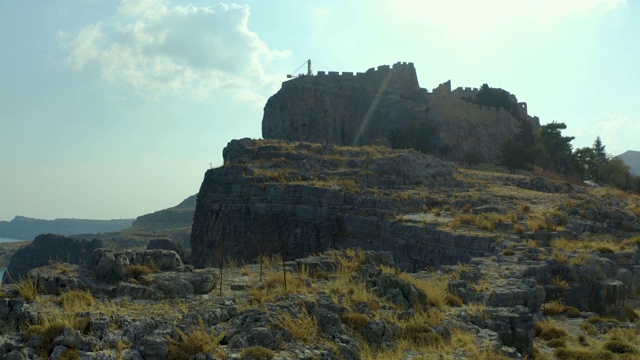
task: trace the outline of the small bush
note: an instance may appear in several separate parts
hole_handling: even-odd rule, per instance
[[[274,351],[264,347],[260,346],[255,346],[246,349],[242,351],[241,356],[243,359],[250,358],[256,360],[267,360],[274,359],[275,355]]]
[[[515,252],[512,248],[508,248],[503,250],[502,254],[506,256],[510,256],[515,254]]]
[[[527,203],[525,203],[520,207],[520,211],[523,213],[527,214],[531,212],[531,205]]]

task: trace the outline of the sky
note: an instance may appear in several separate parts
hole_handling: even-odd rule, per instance
[[[640,0],[437,0],[326,0],[261,0],[233,3],[167,0],[94,0],[22,1],[0,0],[0,169],[0,220],[10,220],[16,215],[47,219],[62,218],[118,219],[131,218],[173,206],[198,191],[206,169],[222,165],[222,150],[232,138],[260,138],[263,106],[292,72],[310,58],[315,71],[363,71],[379,65],[405,61],[414,62],[421,87],[431,89],[450,79],[453,87],[490,85],[514,93],[543,124],[555,121],[568,125],[563,135],[574,136],[573,148],[590,146],[598,135],[611,155],[640,149],[640,12]]]

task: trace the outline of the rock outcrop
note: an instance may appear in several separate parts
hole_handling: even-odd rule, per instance
[[[31,269],[47,265],[51,262],[62,262],[90,267],[92,263],[93,251],[104,246],[101,240],[81,240],[54,234],[43,234],[38,236],[28,245],[16,251],[11,260],[2,280],[4,284],[21,279]]]
[[[284,82],[281,89],[269,99],[265,106],[262,124],[262,134],[265,139],[280,139],[294,141],[304,141],[342,145],[386,144],[389,132],[394,129],[401,129],[414,122],[427,122],[431,124],[434,132],[432,138],[424,140],[433,142],[433,148],[453,159],[460,160],[471,154],[486,162],[496,162],[500,146],[504,141],[513,137],[520,130],[520,122],[506,109],[474,105],[462,98],[476,94],[479,89],[459,88],[452,91],[450,80],[430,92],[419,87],[415,69],[412,63],[397,63],[392,66],[381,66],[363,73],[320,73],[316,76],[303,76]],[[526,103],[519,103],[514,95],[509,95],[514,108],[518,108],[522,119],[530,122],[535,130],[539,125],[539,119],[527,115]]]
[[[475,234],[454,234],[438,230],[435,226],[419,227],[392,220],[396,211],[403,211],[408,207],[418,208],[429,205],[429,200],[389,192],[435,187],[454,182],[454,165],[414,151],[394,151],[379,147],[345,148],[312,144],[243,139],[230,142],[224,151],[225,166],[207,171],[199,193],[191,239],[192,261],[197,268],[219,263],[221,256],[232,259],[250,261],[263,254],[283,253],[286,258],[298,258],[331,248],[360,247],[364,249],[389,251],[403,268],[412,270],[423,266],[455,263],[490,253],[495,246],[495,237]]]

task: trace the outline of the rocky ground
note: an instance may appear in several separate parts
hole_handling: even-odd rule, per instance
[[[84,265],[70,265],[62,255],[39,268],[26,271],[21,281],[3,286],[0,313],[2,331],[0,357],[11,359],[51,358],[56,359],[194,359],[233,358],[242,359],[490,359],[508,358],[559,359],[632,359],[640,357],[640,197],[604,187],[591,188],[577,182],[534,172],[521,175],[462,169],[420,154],[372,147],[354,148],[244,140],[232,143],[225,151],[225,166],[208,172],[198,199],[190,259],[168,242],[140,250],[97,249],[78,257]],[[37,259],[28,249],[19,262]],[[30,246],[47,246],[45,241],[36,241]],[[252,256],[234,258],[244,250]],[[217,266],[208,268],[205,259]],[[65,239],[55,248],[64,248]],[[212,240],[225,238],[226,244]]]

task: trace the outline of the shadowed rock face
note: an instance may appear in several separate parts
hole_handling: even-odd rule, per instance
[[[43,234],[36,237],[32,243],[16,251],[11,260],[3,278],[3,283],[8,283],[19,280],[31,269],[47,265],[51,262],[62,262],[89,267],[92,262],[93,251],[103,246],[102,240],[81,240],[54,234]]]
[[[222,256],[229,259],[252,260],[263,254],[283,253],[287,259],[302,257],[331,248],[358,246],[365,249],[390,251],[403,268],[411,269],[425,265],[448,264],[486,254],[495,246],[494,236],[458,235],[442,232],[433,227],[412,226],[388,219],[397,211],[411,207],[418,209],[427,203],[426,199],[385,196],[384,192],[414,189],[418,187],[433,187],[453,181],[455,165],[412,151],[395,151],[377,147],[346,148],[313,144],[244,139],[230,142],[224,152],[225,166],[207,171],[199,193],[191,240],[193,264],[197,267],[218,264]]]

